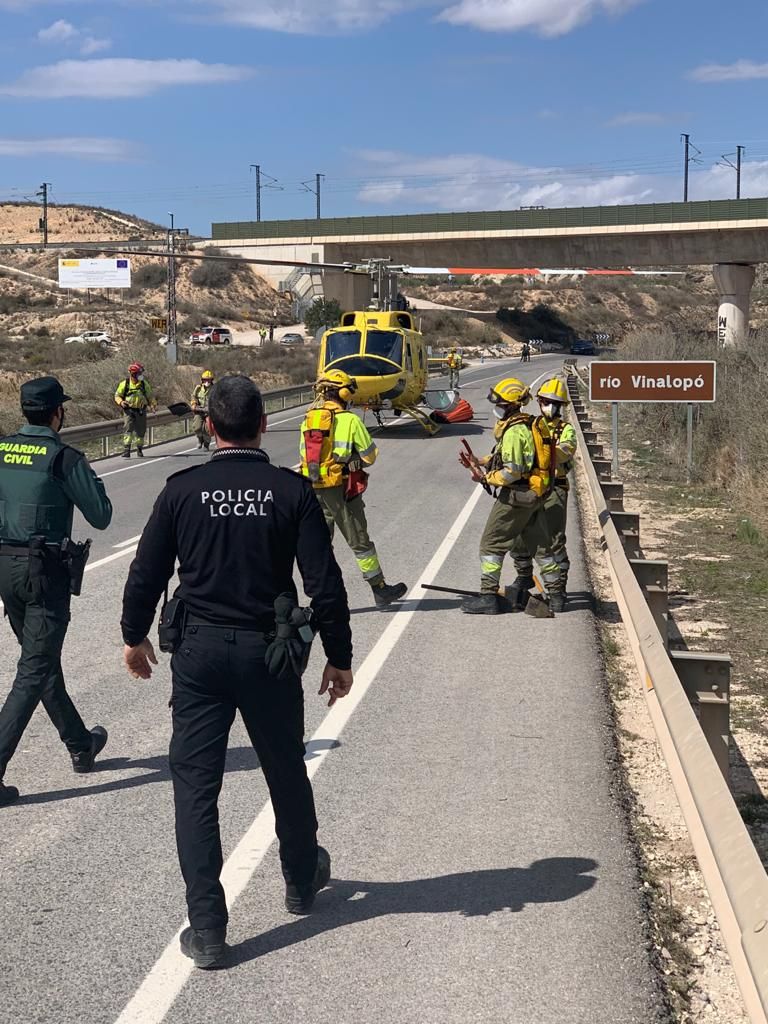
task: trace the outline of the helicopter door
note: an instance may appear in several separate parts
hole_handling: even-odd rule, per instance
[[[414,367],[413,364],[413,358],[412,349],[410,341],[406,341],[405,365],[405,369],[410,372],[413,372]]]

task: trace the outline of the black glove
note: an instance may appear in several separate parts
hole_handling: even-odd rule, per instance
[[[265,652],[265,664],[269,673],[276,678],[283,678],[289,675],[302,676],[307,666],[315,631],[311,625],[311,610],[299,607],[291,594],[280,594],[275,601],[275,632],[268,635],[269,643]]]

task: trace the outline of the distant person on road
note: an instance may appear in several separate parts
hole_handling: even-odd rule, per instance
[[[143,364],[134,361],[128,369],[129,376],[119,383],[115,395],[115,402],[122,409],[124,416],[123,452],[122,457],[128,459],[131,453],[131,446],[135,445],[136,455],[142,458],[147,425],[147,409],[154,411],[157,406],[151,387],[145,378]]]
[[[528,386],[515,378],[506,378],[490,389],[488,397],[497,421],[494,429],[495,445],[491,455],[482,459],[475,459],[473,465],[482,475],[485,483],[496,490],[495,501],[480,542],[481,582],[481,596],[464,598],[461,611],[470,614],[496,615],[505,610],[499,597],[502,568],[504,559],[521,537],[526,550],[536,550],[546,543],[540,513],[549,484],[550,449],[547,435],[534,428],[534,418],[521,411],[531,398]],[[523,608],[527,600],[527,592],[534,583],[532,579],[516,579],[512,588],[511,599],[514,606]]]
[[[523,344],[521,351],[521,357],[520,361],[524,363],[530,362],[530,346],[527,342]]]
[[[264,346],[267,338],[267,329],[262,326],[259,329],[260,346]]]
[[[462,366],[462,359],[461,355],[457,350],[455,346],[452,346],[445,360],[449,370],[449,388],[453,389],[459,386],[460,371]]]
[[[217,804],[224,773],[229,731],[239,710],[268,785],[275,815],[287,910],[294,914],[309,914],[316,895],[330,880],[330,855],[318,844],[314,800],[304,761],[304,709],[301,677],[309,647],[285,613],[298,612],[293,572],[297,563],[328,661],[318,691],[329,696],[329,706],[352,688],[350,615],[343,580],[319,506],[307,481],[290,471],[272,466],[260,445],[265,422],[262,395],[246,376],[225,376],[213,386],[208,413],[217,448],[210,460],[172,475],[159,496],[143,534],[125,586],[121,624],[128,672],[136,678],[149,679],[156,661],[149,635],[158,603],[178,563],[179,585],[164,614],[178,625],[167,646],[172,650],[172,730],[170,764],[175,804],[177,848],[185,885],[190,926],[180,934],[181,951],[201,969],[223,966],[226,959],[227,906],[220,878],[223,862]]]
[[[376,606],[383,608],[402,598],[408,587],[403,583],[387,585],[376,548],[369,536],[363,494],[367,487],[367,474],[362,467],[373,465],[378,455],[378,450],[362,420],[346,408],[357,387],[356,381],[342,370],[331,370],[322,375],[315,384],[317,399],[301,425],[300,442],[301,473],[311,481],[332,537],[336,526],[353,552],[362,575],[371,588]]]
[[[108,527],[112,517],[112,506],[101,481],[94,473],[83,454],[63,443],[59,435],[65,419],[64,403],[70,400],[55,377],[44,377],[26,382],[21,388],[21,410],[28,423],[14,435],[0,439],[0,592],[5,614],[21,647],[16,676],[0,714],[0,807],[18,800],[19,790],[2,782],[6,769],[37,706],[41,702],[69,752],[75,773],[89,773],[108,736],[101,725],[88,731],[67,692],[61,667],[61,654],[70,619],[71,594],[78,594],[87,556],[87,546],[72,543],[73,508],[77,507],[90,525],[102,531]]]
[[[194,415],[192,427],[198,442],[198,449],[210,450],[211,439],[207,426],[208,406],[211,389],[214,382],[214,375],[212,371],[207,369],[202,372],[200,382],[193,391],[190,402]]]

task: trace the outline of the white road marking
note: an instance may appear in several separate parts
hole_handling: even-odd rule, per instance
[[[396,645],[424,597],[423,585],[434,581],[484,492],[477,486],[464,506],[407,598],[407,605],[396,612],[356,673],[354,686],[349,696],[337,702],[327,714],[312,738],[313,742],[321,739],[326,742],[338,739]],[[179,948],[179,934],[188,924],[184,921],[118,1018],[115,1024],[161,1024],[193,970],[193,962],[182,955]],[[225,863],[221,878],[231,908],[248,884],[274,840],[274,817],[271,804],[267,802]],[[307,765],[308,777],[312,778],[323,764],[331,744],[315,753]]]
[[[113,545],[113,548],[119,549],[135,543],[140,540],[141,535],[136,535],[136,536],[126,540]]]
[[[102,478],[132,470],[156,465],[161,462],[179,455],[189,453],[198,450],[197,446],[194,448],[187,449],[159,458],[153,457],[143,460],[138,460],[133,464],[101,474]]]
[[[125,547],[121,550],[100,559],[86,566],[85,573],[126,556],[134,553],[137,549],[139,543],[134,543],[129,547]]]

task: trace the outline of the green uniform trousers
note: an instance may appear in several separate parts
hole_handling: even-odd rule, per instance
[[[123,422],[124,428],[123,442],[126,449],[130,449],[133,444],[138,449],[143,448],[147,425],[147,410],[144,408],[124,412]]]
[[[61,564],[53,565],[46,579],[45,594],[34,596],[29,577],[29,559],[26,553],[17,557],[0,556],[0,597],[3,601],[5,614],[21,647],[15,680],[0,712],[0,780],[37,706],[41,702],[70,753],[79,753],[91,750],[91,737],[66,690],[61,663],[61,653],[70,618],[69,574]]]
[[[556,486],[545,500],[541,515],[543,527],[548,539],[534,548],[528,548],[523,538],[519,538],[512,550],[514,561],[519,576],[530,576],[533,570],[533,557],[539,563],[544,583],[549,593],[565,593],[570,565],[566,544],[566,531],[568,492],[568,487]]]
[[[376,586],[383,582],[384,578],[375,546],[369,537],[364,501],[361,496],[347,502],[344,497],[344,490],[343,486],[328,488],[317,488],[315,493],[323,510],[324,516],[332,537],[336,526],[353,552],[364,579],[372,586]]]
[[[206,428],[207,416],[207,412],[197,413],[193,416],[192,429],[199,443],[208,448],[212,439]]]
[[[449,388],[453,389],[459,386],[459,380],[460,372],[459,368],[449,368]]]
[[[480,542],[481,579],[481,592],[495,594],[499,589],[504,556],[513,549],[516,542],[521,538],[526,547],[534,550],[546,539],[542,531],[541,515],[542,501],[531,489],[510,487],[500,489],[490,514]]]

